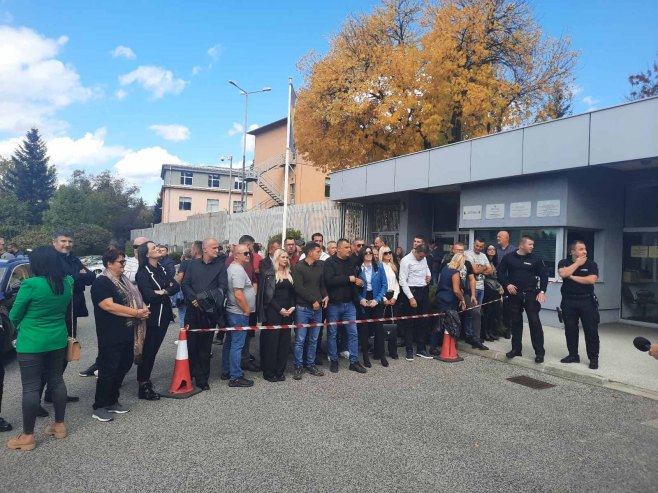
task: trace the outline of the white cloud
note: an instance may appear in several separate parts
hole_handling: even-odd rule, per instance
[[[202,67],[198,66],[194,66],[192,69],[192,75],[195,76],[199,74],[202,70]]]
[[[125,58],[131,60],[136,58],[136,54],[131,48],[121,45],[120,45],[110,52],[114,58]]]
[[[214,62],[218,61],[221,55],[222,51],[222,46],[219,44],[217,44],[208,49],[207,52],[208,54]]]
[[[599,100],[597,100],[590,96],[586,96],[582,98],[582,102],[586,105],[588,106],[587,112],[588,111],[593,111],[597,109],[595,104],[599,103]]]
[[[14,152],[23,141],[23,137],[14,137],[0,142],[0,157],[9,158],[13,155]]]
[[[107,132],[106,128],[101,128],[92,133],[89,132],[79,139],[73,139],[69,137],[57,137],[47,140],[48,154],[50,157],[50,163],[56,165],[60,175],[71,171],[77,167],[85,166],[90,166],[94,167],[106,164],[115,159],[125,156],[130,151],[122,146],[108,146],[104,143]]]
[[[162,164],[183,164],[182,160],[176,156],[171,154],[165,149],[156,146],[128,152],[125,156],[114,165],[114,170],[122,177],[131,182],[142,184],[159,182],[161,180],[160,175]]]
[[[184,80],[175,78],[172,72],[163,68],[154,66],[140,66],[135,70],[120,77],[119,80],[121,86],[127,86],[136,83],[141,86],[146,90],[152,93],[155,99],[162,98],[166,93],[176,94],[180,94],[188,83]]]
[[[231,129],[227,131],[228,136],[234,136],[238,135],[242,136],[244,127],[241,123],[233,122]],[[255,137],[251,135],[247,135],[246,148],[247,153],[253,152],[255,148]],[[252,124],[248,127],[248,131],[255,130],[261,126],[258,124]]]
[[[57,39],[47,38],[28,28],[15,28],[8,26],[0,26],[0,111],[0,131],[22,132],[31,126],[37,126],[43,129],[62,128],[63,122],[53,121],[53,115],[60,109],[75,103],[85,102],[95,95],[95,90],[83,86],[74,67],[66,64],[56,58],[63,46],[67,45],[68,37],[62,36]]]
[[[117,100],[121,101],[127,97],[127,92],[122,89],[120,89],[116,91],[115,95]]]
[[[188,140],[190,137],[190,133],[189,128],[182,125],[162,125],[156,124],[150,126],[149,129],[153,131],[158,135],[164,139],[176,142],[181,141]]]

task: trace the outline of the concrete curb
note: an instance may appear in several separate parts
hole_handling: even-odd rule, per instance
[[[602,387],[658,401],[658,392],[615,381],[593,374],[587,374],[571,370],[549,363],[536,364],[533,359],[526,359],[522,357],[517,357],[512,359],[508,359],[503,352],[491,349],[484,351],[472,348],[461,343],[458,348],[459,352],[466,353],[495,360],[500,362],[525,368],[542,373],[590,385]]]

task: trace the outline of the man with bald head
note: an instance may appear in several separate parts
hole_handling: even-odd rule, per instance
[[[217,313],[210,313],[204,309],[198,300],[199,296],[207,297],[208,293],[221,291],[222,297],[226,295],[228,288],[227,270],[222,259],[218,257],[219,253],[219,242],[213,238],[203,240],[202,247],[203,253],[200,259],[191,260],[186,270],[181,287],[185,298],[186,308],[185,323],[189,329],[202,329],[215,328],[217,324]],[[208,383],[210,371],[210,360],[213,332],[188,332],[187,339],[191,374],[195,381],[196,386],[203,390],[210,390]]]
[[[139,247],[149,241],[146,237],[141,236],[134,239],[133,242],[133,257],[126,256],[126,262],[124,270],[124,273],[133,284],[136,284],[135,276],[139,267],[138,253],[137,252]]]
[[[505,230],[502,230],[497,233],[497,245],[496,249],[498,266],[500,264],[504,256],[513,253],[517,251],[517,247],[510,243],[510,236],[509,232]],[[509,298],[507,295],[503,300],[503,324],[505,328],[504,336],[507,340],[511,338],[511,322],[510,313]]]

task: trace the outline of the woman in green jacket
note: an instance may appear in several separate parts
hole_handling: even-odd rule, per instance
[[[22,400],[23,422],[23,433],[16,438],[9,440],[8,447],[12,449],[31,450],[35,448],[34,429],[36,418],[40,405],[41,378],[43,373],[51,390],[55,414],[55,423],[46,427],[44,434],[62,438],[68,434],[64,422],[67,392],[62,373],[68,337],[65,319],[66,311],[72,296],[73,278],[65,275],[57,252],[51,247],[39,247],[29,255],[32,273],[34,277],[25,279],[22,283],[10,313],[10,319],[18,331],[16,347],[17,357],[19,363],[23,388]]]

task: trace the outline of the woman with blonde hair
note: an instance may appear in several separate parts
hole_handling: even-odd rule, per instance
[[[260,264],[267,269],[261,272],[261,282],[259,286],[259,294],[258,313],[261,324],[268,325],[293,324],[292,314],[295,309],[295,295],[289,257],[285,250],[279,249],[274,254],[271,264]],[[284,372],[286,367],[291,339],[291,329],[281,329],[279,330],[261,330],[260,336],[261,365],[264,378],[271,383],[285,380]]]
[[[386,296],[383,302],[384,308],[384,317],[389,316],[394,317],[397,310],[395,307],[400,293],[400,288],[398,280],[398,268],[394,260],[393,253],[390,247],[383,245],[379,251],[379,262],[384,268],[387,281],[387,289]],[[388,343],[388,350],[389,356],[393,359],[398,359],[397,342],[397,324],[395,324],[395,328],[391,330],[387,337]]]
[[[458,311],[466,308],[466,303],[462,289],[460,272],[464,267],[466,260],[464,254],[458,253],[452,257],[450,262],[441,270],[440,279],[437,289],[436,298],[439,311],[445,311],[449,310]]]

